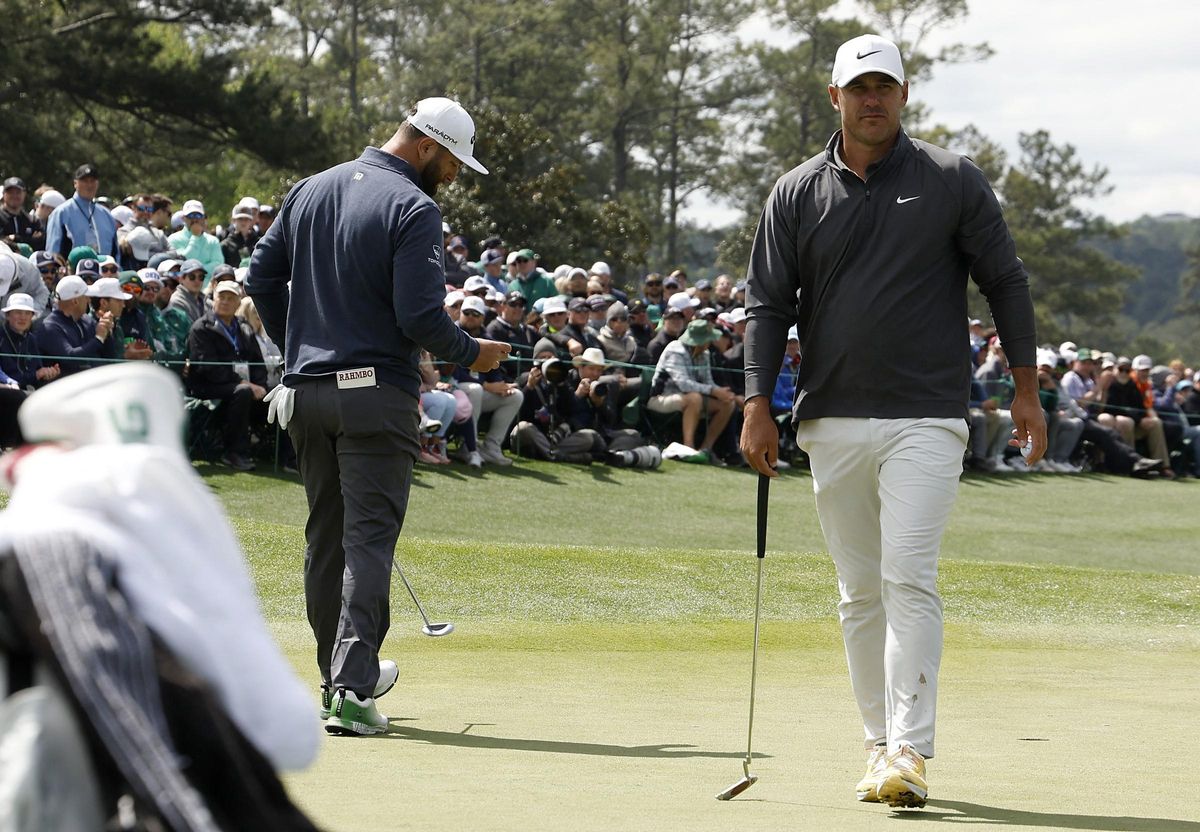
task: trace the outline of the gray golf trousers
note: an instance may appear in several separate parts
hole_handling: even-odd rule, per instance
[[[390,572],[396,544],[406,511],[414,462],[419,449],[419,422],[417,398],[392,385],[339,390],[333,376],[297,382],[293,416],[287,428],[295,448],[308,502],[304,580],[308,619],[317,643],[317,661],[323,682],[352,691],[362,698],[372,696],[378,677],[378,650],[389,629]]]

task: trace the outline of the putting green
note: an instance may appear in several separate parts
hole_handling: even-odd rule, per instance
[[[946,539],[939,583],[945,601],[947,646],[940,683],[938,755],[930,764],[931,800],[925,811],[901,812],[854,802],[853,789],[866,759],[835,618],[836,582],[812,512],[811,481],[795,472],[773,487],[753,770],[760,782],[729,804],[713,797],[741,775],[748,701],[753,602],[753,477],[677,464],[652,473],[520,463],[482,476],[458,467],[420,472],[397,556],[433,618],[457,624],[453,636],[428,640],[399,580],[393,580],[392,630],[382,654],[401,663],[401,683],[380,704],[393,721],[387,736],[362,739],[324,737],[322,755],[309,770],[285,778],[294,799],[324,828],[338,832],[408,828],[427,830],[872,830],[904,826],[1200,832],[1192,760],[1200,735],[1194,713],[1200,684],[1200,565],[1195,548],[1195,484],[1143,483],[1104,477],[966,478]],[[302,595],[304,496],[294,478],[237,475],[209,469],[205,479],[224,501],[247,552],[263,608],[302,678],[316,681]]]
[[[1107,648],[1073,649],[985,644],[973,631],[951,628],[941,678],[938,755],[930,764],[931,800],[925,811],[899,811],[855,803],[852,790],[866,756],[857,746],[861,730],[847,683],[838,633],[832,624],[771,624],[764,631],[755,726],[757,784],[734,801],[721,804],[713,796],[741,776],[748,700],[750,630],[748,624],[667,627],[647,650],[639,627],[548,624],[461,626],[448,639],[424,639],[406,622],[394,630],[385,653],[402,660],[402,682],[380,703],[393,722],[387,736],[366,739],[326,738],[317,765],[285,780],[297,802],[329,830],[732,829],[870,830],[894,827],[944,830],[946,822],[1017,829],[1200,831],[1191,760],[1200,740],[1193,713],[1200,684],[1200,652],[1182,648],[1159,652]],[[280,625],[280,636],[303,675],[311,676],[306,634],[300,626]],[[708,649],[713,637],[746,639],[745,650]]]

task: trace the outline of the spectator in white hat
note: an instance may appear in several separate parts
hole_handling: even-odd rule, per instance
[[[611,269],[608,263],[603,261],[594,262],[589,271],[590,278],[598,281],[601,287],[601,294],[610,294],[619,301],[628,304],[628,295],[620,289],[614,288]]]
[[[667,309],[677,310],[683,314],[685,322],[691,321],[694,317],[696,308],[700,305],[700,299],[694,297],[690,297],[686,292],[680,291],[671,295],[667,302]]]
[[[215,236],[208,232],[207,215],[203,203],[194,199],[185,202],[181,210],[184,226],[181,230],[171,235],[168,239],[170,247],[185,259],[198,261],[203,264],[206,276],[210,276],[215,268],[225,262],[220,243]]]
[[[231,216],[232,227],[220,244],[225,264],[235,268],[248,264],[252,252],[260,237],[255,225],[257,209],[257,201],[252,204],[245,198],[233,208]]]
[[[216,285],[213,309],[194,323],[190,331],[188,345],[191,364],[186,380],[189,393],[198,398],[221,401],[215,415],[222,426],[223,452],[219,462],[240,471],[254,470],[255,465],[250,458],[250,420],[253,403],[265,398],[267,378],[262,355],[254,331],[236,315],[243,295],[236,281],[222,281]]]
[[[491,413],[492,417],[486,438],[478,450],[483,462],[506,467],[512,463],[502,452],[502,445],[512,424],[520,411],[524,396],[516,384],[510,382],[501,367],[486,371],[476,372],[460,365],[454,373],[458,388],[464,391],[470,398],[477,436],[480,415]],[[473,338],[485,337],[484,326],[486,307],[482,299],[470,294],[463,300],[458,321],[459,327]]]
[[[25,293],[12,293],[3,309],[4,321],[0,326],[0,337],[0,367],[7,376],[17,382],[22,389],[30,389],[39,387],[59,377],[61,368],[56,364],[44,364],[35,339],[32,335],[32,325],[38,310],[32,297]]]
[[[101,364],[98,359],[116,359],[118,355],[112,334],[115,322],[110,312],[94,319],[86,314],[89,304],[89,287],[79,275],[70,275],[60,280],[56,288],[56,308],[47,317],[36,333],[37,347],[45,362],[59,364],[62,375],[69,375]]]

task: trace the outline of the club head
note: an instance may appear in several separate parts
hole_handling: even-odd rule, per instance
[[[446,622],[444,623],[430,623],[422,626],[421,631],[424,635],[432,637],[438,637],[448,635],[453,632],[454,628],[453,623]]]
[[[756,775],[748,774],[727,789],[715,796],[717,800],[727,801],[743,792],[755,783],[758,779]]]

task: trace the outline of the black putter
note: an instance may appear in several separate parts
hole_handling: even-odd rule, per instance
[[[728,801],[753,785],[759,778],[750,772],[755,694],[756,673],[761,603],[763,562],[765,558],[769,484],[770,478],[760,473],[758,480],[757,509],[757,571],[751,682],[747,752],[743,765],[744,776],[728,788],[715,796],[719,800]]]

